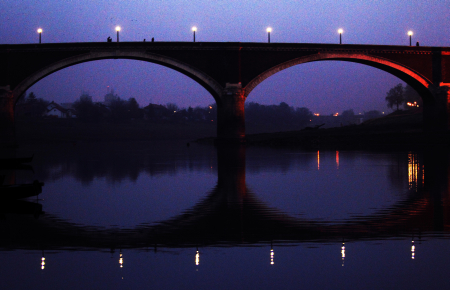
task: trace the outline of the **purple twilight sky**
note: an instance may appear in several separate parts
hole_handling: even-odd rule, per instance
[[[267,42],[266,27],[272,27],[271,42],[335,43],[339,41],[338,28],[344,28],[343,43],[362,44],[409,45],[407,30],[414,31],[413,42],[419,41],[422,46],[450,46],[450,0],[362,0],[320,1],[315,0],[297,1],[236,1],[228,0],[206,1],[194,0],[136,1],[80,0],[76,1],[44,0],[5,0],[0,2],[0,45],[38,42],[37,28],[43,28],[42,41],[47,43],[66,42],[90,42],[105,41],[108,36],[115,37],[115,25],[123,27],[120,35],[121,41],[140,41],[154,37],[156,41],[192,41],[191,26],[197,26],[196,41],[222,41]],[[212,96],[196,82],[177,72],[155,64],[130,60],[104,60],[76,65],[57,72],[41,80],[30,88],[38,97],[59,102],[73,102],[86,90],[97,101],[102,101],[108,86],[113,87],[116,93],[123,99],[135,97],[142,107],[150,103],[165,104],[169,102],[177,103],[181,107],[194,106],[205,106],[214,102]],[[311,111],[326,114],[352,109],[357,113],[374,109],[387,111],[384,97],[389,89],[401,81],[397,78],[377,69],[353,63],[328,61],[300,65],[281,72],[265,80],[250,94],[247,100],[265,104],[279,104],[282,100],[295,107],[308,107]]]

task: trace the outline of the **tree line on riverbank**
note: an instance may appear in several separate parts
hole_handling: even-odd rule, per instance
[[[113,94],[105,95],[105,102],[94,102],[88,93],[83,93],[77,101],[68,105],[66,104],[63,109],[71,112],[70,116],[77,122],[92,123],[126,123],[134,121],[139,121],[151,123],[191,123],[195,122],[212,123],[216,122],[217,110],[216,104],[211,104],[207,106],[202,106],[183,108],[178,107],[174,102],[163,105],[151,103],[141,108],[135,98],[125,100]],[[374,110],[356,115],[351,108],[339,114],[326,116],[314,114],[306,107],[293,107],[284,102],[274,105],[265,105],[254,102],[247,102],[245,106],[246,126],[252,132],[299,130],[309,126],[315,126],[323,124],[329,127],[357,124],[369,119],[381,117],[382,113]],[[47,113],[50,102],[38,97],[33,92],[22,98],[16,107],[16,115],[20,119],[50,118]],[[399,84],[387,92],[385,99],[389,107],[398,109],[402,104],[408,109],[421,106],[421,97],[410,87]],[[26,107],[27,113],[21,112]]]

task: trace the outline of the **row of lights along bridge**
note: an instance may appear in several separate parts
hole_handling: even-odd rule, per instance
[[[342,35],[344,31],[341,28],[337,31],[339,35],[339,43],[342,44]],[[192,27],[193,35],[193,42],[197,41],[196,40],[196,35],[197,27],[193,26],[195,27]],[[268,43],[270,43],[270,33],[272,32],[272,28],[270,27],[269,26],[266,30],[266,31],[268,34]],[[413,33],[412,31],[408,31],[407,35],[408,33],[410,44],[409,44],[411,47],[412,43],[412,37]],[[121,27],[120,26],[116,26],[117,38],[117,42],[119,42],[119,33],[121,29]],[[39,43],[41,43],[41,35],[43,31],[40,27],[37,31],[39,35]]]

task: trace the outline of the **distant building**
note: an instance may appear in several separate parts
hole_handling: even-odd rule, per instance
[[[90,96],[87,92],[83,92],[81,96],[80,97],[80,101],[87,101],[92,102],[92,96]]]
[[[119,99],[118,95],[115,95],[114,93],[114,89],[109,89],[109,87],[108,86],[107,93],[104,97],[104,103],[106,106],[110,106],[113,102],[118,100]]]
[[[74,110],[69,108],[64,108],[63,106],[52,101],[47,107],[47,109],[44,113],[45,118],[46,117],[57,118],[70,118],[74,117]]]
[[[74,110],[73,104],[75,103],[60,103],[61,106],[65,109],[70,110]]]
[[[170,115],[171,111],[164,106],[163,105],[151,104],[151,102],[148,106],[144,107],[144,119],[148,120],[152,120],[163,119]]]

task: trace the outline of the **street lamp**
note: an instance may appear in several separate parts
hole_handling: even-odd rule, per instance
[[[117,42],[119,42],[119,33],[121,29],[121,27],[120,26],[116,26],[116,29],[115,27],[117,34]]]
[[[410,42],[410,46],[412,46],[412,39],[413,31],[409,30],[411,31],[408,31],[409,38]]]
[[[196,34],[197,28],[195,25],[193,28],[192,26],[193,36],[193,42],[196,42]]]
[[[339,31],[338,32],[340,36],[340,44],[342,44],[342,37],[343,29],[341,28],[337,30]]]
[[[41,35],[43,31],[40,27],[39,29],[38,27],[37,32],[39,35],[39,43],[41,43]]]
[[[270,34],[272,30],[271,26],[270,28],[269,26],[266,30],[268,34],[268,43],[270,43]]]

